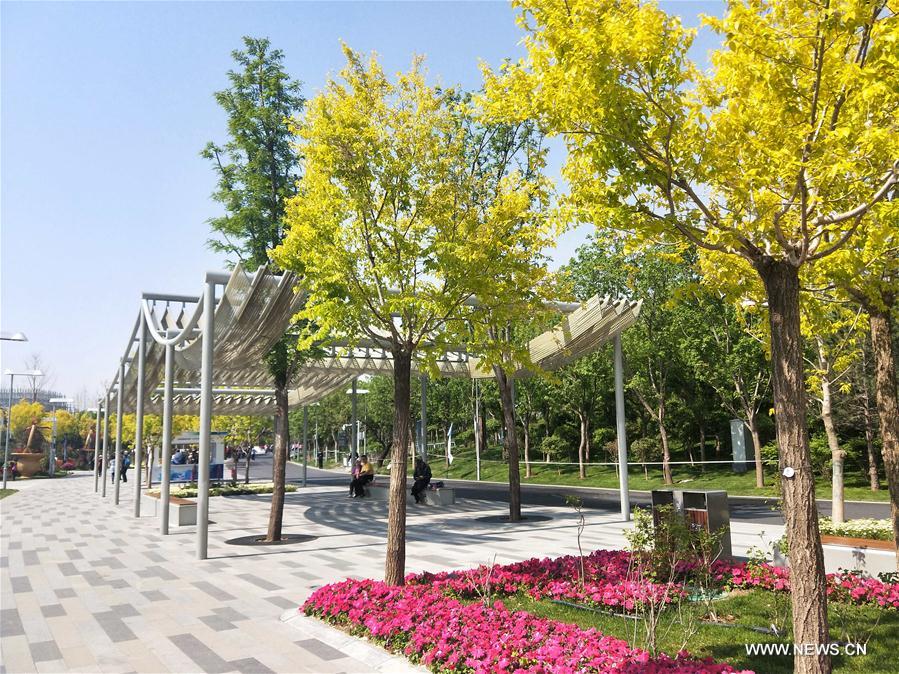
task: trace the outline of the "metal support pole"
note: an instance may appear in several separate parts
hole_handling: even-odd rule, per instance
[[[100,431],[102,411],[102,402],[98,400],[97,411],[97,415],[95,428],[94,449],[94,492],[97,493],[99,486],[99,480],[100,456]]]
[[[623,358],[620,332],[614,337],[614,363],[615,397],[618,457],[619,469],[621,514],[624,521],[630,521],[630,507],[628,483],[628,463],[625,416],[624,388],[623,379]]]
[[[352,379],[351,410],[352,410],[351,417],[351,436],[352,440],[351,455],[351,465],[358,457],[358,426],[357,403],[357,378]]]
[[[111,396],[108,390],[103,408],[103,434],[102,465],[101,478],[102,484],[101,495],[105,498],[107,494],[108,451],[109,422],[108,417]]]
[[[160,468],[161,472],[160,497],[161,514],[160,521],[160,533],[166,536],[169,532],[169,514],[170,478],[172,451],[172,408],[174,365],[174,344],[168,344],[165,348],[165,363],[164,386],[162,430],[162,455]]]
[[[116,412],[116,441],[115,462],[113,474],[114,476],[114,504],[118,506],[120,495],[120,474],[122,459],[122,433],[124,386],[124,377],[125,363],[124,358],[120,363],[118,380],[118,384]]]
[[[10,373],[10,382],[6,421],[6,429],[4,450],[3,473],[3,490],[7,488],[9,446],[9,442],[11,425],[11,411],[13,391],[14,374]]]
[[[421,387],[421,422],[420,449],[419,453],[422,460],[427,462],[428,458],[427,439],[427,398],[428,376],[424,374],[420,375]]]
[[[201,383],[199,439],[198,493],[196,554],[198,559],[206,559],[208,550],[209,470],[211,442],[212,395],[213,373],[213,356],[215,319],[215,283],[207,278],[204,296],[204,305],[202,336]]]
[[[302,483],[303,488],[307,486],[308,449],[308,406],[304,405],[303,408],[303,460]]]
[[[141,513],[141,466],[143,443],[144,391],[145,375],[146,329],[146,322],[142,313],[139,319],[138,372],[136,398],[136,422],[134,456],[133,464],[135,469],[134,517],[139,518]]]

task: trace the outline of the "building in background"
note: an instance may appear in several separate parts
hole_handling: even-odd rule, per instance
[[[68,401],[69,397],[58,391],[36,388],[27,385],[22,387],[16,386],[12,392],[12,404],[14,405],[22,400],[41,403],[46,410],[65,409],[70,411],[74,411],[74,406],[72,402],[51,402],[51,399],[64,399]],[[9,400],[9,386],[0,388],[0,404],[5,408]]]

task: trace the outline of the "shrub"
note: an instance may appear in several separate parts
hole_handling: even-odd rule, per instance
[[[849,520],[841,524],[834,524],[830,517],[820,517],[819,522],[820,532],[825,535],[841,536],[859,538],[889,541],[893,540],[893,534],[890,520],[866,519]]]

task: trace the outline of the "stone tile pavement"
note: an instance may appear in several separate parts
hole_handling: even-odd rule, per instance
[[[273,548],[243,547],[226,544],[229,539],[265,532],[270,496],[220,497],[210,499],[209,559],[196,561],[194,527],[173,527],[171,536],[160,536],[156,516],[132,517],[131,484],[123,488],[119,507],[93,492],[93,479],[85,473],[63,479],[16,483],[25,489],[0,501],[0,673],[49,672],[318,672],[322,674],[421,671],[375,647],[298,614],[297,607],[318,586],[348,577],[381,577],[386,539],[386,502],[347,499],[345,487],[308,487],[286,496],[284,532],[317,537],[299,544]],[[532,508],[552,520],[517,526],[476,522],[475,517],[506,512],[504,503],[464,500],[448,508],[410,507],[407,534],[407,572],[464,568],[490,562],[504,563],[531,557],[577,553],[576,517],[570,509]],[[624,525],[615,514],[589,512],[582,542],[585,550],[622,546]],[[735,523],[734,550],[737,555],[766,538],[778,538],[781,527]]]

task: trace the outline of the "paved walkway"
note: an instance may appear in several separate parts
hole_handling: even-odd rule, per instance
[[[278,549],[227,545],[226,540],[263,532],[267,522],[270,496],[218,498],[210,499],[209,560],[196,561],[194,527],[173,528],[171,536],[160,536],[155,516],[132,517],[131,487],[123,489],[119,507],[93,493],[91,476],[80,474],[69,478],[16,483],[23,491],[0,501],[0,579],[2,672],[324,672],[411,671],[411,667],[379,650],[307,618],[287,620],[315,587],[347,577],[381,577],[386,536],[386,502],[347,499],[345,487],[317,486],[286,495],[285,533],[313,535],[316,539]],[[475,517],[506,512],[504,506],[495,502],[461,499],[454,507],[437,508],[409,506],[407,571],[466,568],[495,560],[501,563],[532,557],[576,553],[576,517],[570,509],[543,507],[528,510],[552,516],[553,520],[521,526],[477,523]],[[583,549],[622,547],[624,524],[611,514],[589,514]],[[781,527],[734,522],[734,554],[780,534]]]

